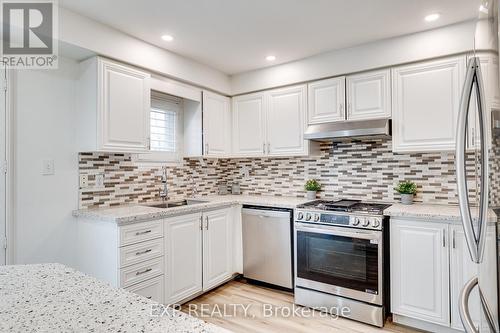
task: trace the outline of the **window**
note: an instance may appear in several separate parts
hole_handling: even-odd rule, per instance
[[[150,121],[150,153],[139,155],[139,160],[149,162],[179,162],[182,156],[182,99],[177,97],[157,92],[152,92],[151,98]]]

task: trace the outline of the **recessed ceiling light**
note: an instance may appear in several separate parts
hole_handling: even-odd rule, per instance
[[[481,6],[480,4],[479,11],[486,14],[488,13],[488,9],[487,4],[485,5],[482,4]]]
[[[434,14],[430,14],[424,17],[425,21],[429,22],[436,21],[438,18],[439,20],[440,14],[438,13],[432,13]]]
[[[274,55],[270,55],[266,57],[267,62],[268,61],[272,61],[276,60],[276,57]]]
[[[174,37],[173,39],[173,36],[169,35],[164,35],[160,37],[165,41],[169,41],[167,42],[173,41]]]

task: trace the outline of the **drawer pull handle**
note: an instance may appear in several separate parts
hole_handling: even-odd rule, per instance
[[[137,257],[138,255],[142,255],[148,253],[152,251],[152,249],[147,249],[147,250],[136,252]]]
[[[147,231],[138,232],[137,231],[135,235],[137,236],[147,234],[152,232],[152,230],[145,230]]]
[[[144,269],[146,270],[136,272],[136,276],[144,274],[149,272],[152,271],[152,268],[147,268],[149,269]]]

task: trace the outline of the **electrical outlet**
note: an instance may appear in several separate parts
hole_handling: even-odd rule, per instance
[[[88,175],[86,174],[80,174],[80,179],[79,184],[80,182],[80,188],[87,188],[88,186]]]
[[[44,159],[42,162],[42,175],[54,175],[55,171],[54,160],[52,159]]]
[[[104,186],[104,174],[96,174],[95,177],[95,187],[98,188],[103,188]]]

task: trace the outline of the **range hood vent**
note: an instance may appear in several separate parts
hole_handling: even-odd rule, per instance
[[[376,119],[378,120],[357,121],[335,122],[309,125],[304,135],[305,139],[320,141],[329,141],[347,138],[362,138],[385,137],[391,137],[391,119]]]
[[[493,135],[498,136],[500,136],[500,110],[495,110],[493,111],[492,112],[492,123]]]

